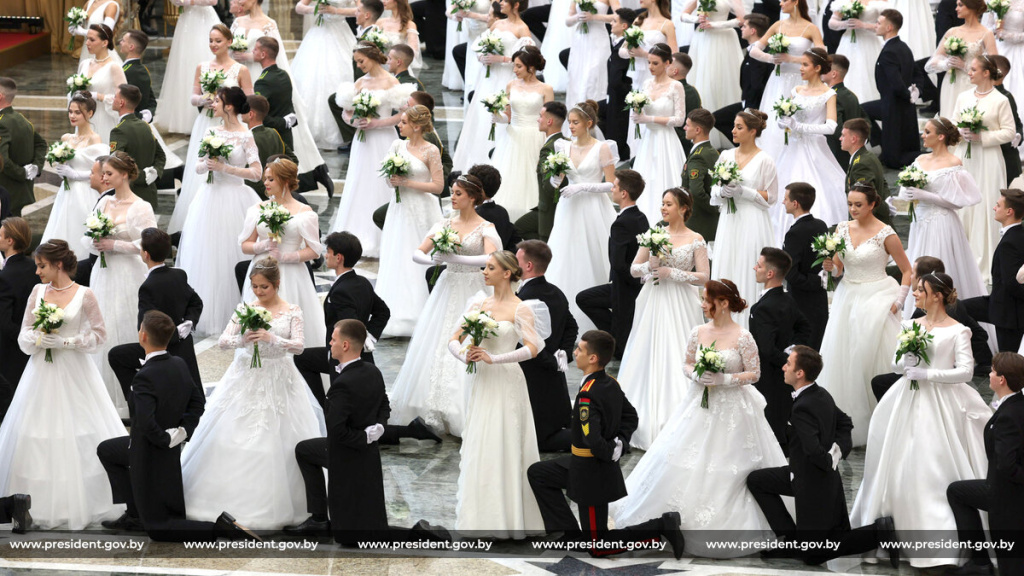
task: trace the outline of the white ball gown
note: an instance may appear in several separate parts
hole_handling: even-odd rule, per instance
[[[462,435],[469,393],[465,381],[465,367],[452,357],[447,348],[448,342],[457,330],[467,303],[476,294],[486,288],[479,266],[448,263],[422,309],[421,317],[412,336],[403,362],[396,378],[389,391],[392,410],[390,423],[403,425],[419,415],[432,427],[447,431],[456,437]],[[501,240],[491,222],[484,222],[462,238],[457,254],[472,256],[485,254],[485,238],[498,250],[502,249]],[[451,221],[446,219],[436,224],[429,232],[430,237],[444,227],[451,227]]]
[[[319,335],[326,333],[326,323],[322,304],[306,263],[302,262],[278,262],[281,280],[278,290],[281,298],[296,305],[302,310],[306,339],[303,344],[307,347],[317,347],[323,345]],[[283,235],[278,245],[278,249],[282,254],[300,251],[304,248],[310,248],[319,255],[323,250],[323,245],[320,240],[317,213],[312,210],[296,213],[284,226]],[[241,233],[238,238],[239,243],[247,240],[255,229],[259,242],[268,239],[270,230],[262,223],[258,223],[262,203],[251,207],[247,210]],[[242,301],[252,301],[256,299],[251,287],[250,275],[256,263],[267,255],[262,254],[254,256],[247,270],[242,290]]]
[[[391,314],[382,336],[412,336],[427,300],[428,292],[425,282],[415,281],[424,275],[424,267],[413,261],[412,255],[441,216],[440,206],[437,195],[400,186],[398,192],[402,201],[397,200],[396,193],[391,191],[387,217],[382,233],[379,270],[375,288],[376,293],[388,304]],[[432,174],[428,165],[408,151],[408,140],[395,140],[387,154],[399,154],[408,160],[410,166],[408,180],[419,182],[430,182],[434,176],[442,180],[440,154],[435,146],[426,146],[426,160],[436,167],[436,174]]]
[[[767,152],[772,158],[779,158],[784,148],[784,131],[777,126],[778,115],[773,111],[773,104],[783,95],[790,97],[795,87],[803,83],[799,72],[800,66],[799,62],[787,62],[779,65],[779,74],[772,72],[765,87],[758,109],[768,115],[767,124],[758,141],[758,146]],[[812,41],[802,36],[786,36],[790,42],[787,55],[799,57],[814,45]]]
[[[888,224],[874,236],[856,247],[849,235],[849,222],[840,222],[835,232],[845,239],[847,248],[841,259],[844,265],[844,275],[835,292],[820,351],[824,365],[817,382],[831,393],[836,402],[852,419],[854,426],[852,437],[854,446],[864,446],[868,435],[868,423],[876,403],[869,381],[876,375],[891,372],[890,361],[900,329],[899,319],[889,311],[899,294],[899,284],[885,273],[889,255],[883,246],[887,237],[897,235]]]
[[[216,334],[231,318],[241,296],[233,271],[236,263],[249,258],[241,250],[237,235],[243,228],[248,208],[260,202],[259,197],[243,180],[256,180],[262,173],[256,145],[250,131],[232,132],[218,126],[213,132],[233,147],[227,161],[232,167],[241,168],[255,164],[255,168],[240,176],[230,175],[224,172],[213,172],[213,183],[206,183],[206,162],[198,164],[197,170],[203,176],[192,207],[183,227],[177,255],[177,267],[187,272],[190,284],[200,296],[204,304],[203,313],[195,329],[201,336]]]
[[[189,97],[194,81],[195,70],[201,63],[211,61],[214,57],[206,40],[212,27],[221,22],[213,7],[218,0],[190,0],[190,5],[183,7],[176,24],[164,75],[156,112],[153,123],[167,132],[189,134],[199,113],[196,107],[192,106]]]
[[[882,39],[871,30],[860,29],[856,30],[845,30],[835,53],[847,56],[851,63],[848,72],[843,81],[844,85],[858,97],[859,102],[867,102],[879,99],[880,95],[875,82],[874,74],[876,62],[882,46]],[[864,3],[864,10],[859,19],[865,23],[876,23],[880,12],[888,4],[883,0],[881,2],[877,1]],[[833,0],[833,16],[831,21],[842,21],[835,11],[837,5],[843,3],[842,0]],[[852,39],[856,31],[856,42]]]
[[[574,0],[552,0],[545,35],[541,45],[541,52],[546,61],[543,76],[545,82],[553,87],[555,92],[566,92],[569,84],[569,78],[567,70],[562,64],[559,58],[560,52],[570,47],[574,31],[565,23]],[[597,26],[604,27],[604,23],[592,23]]]
[[[291,73],[295,84],[294,99],[301,101],[312,136],[319,147],[332,150],[343,144],[343,138],[329,108],[328,99],[340,84],[353,81],[352,53],[356,42],[355,37],[344,16],[332,14],[322,14],[322,24],[312,26],[304,36],[292,63]],[[331,2],[337,6],[348,5],[352,2]],[[303,5],[297,4],[296,11]]]
[[[199,175],[196,171],[197,164],[200,162],[199,151],[203,138],[209,134],[210,130],[222,126],[223,122],[218,118],[211,116],[212,108],[207,108],[196,116],[191,131],[191,136],[186,156],[180,191],[166,231],[171,234],[181,231],[201,185],[206,179],[205,174]],[[228,87],[238,86],[238,76],[243,67],[241,63],[234,63],[225,71],[226,79],[221,86]],[[212,60],[201,64],[201,74],[212,71]],[[186,101],[190,101],[188,97],[182,96]]]
[[[538,120],[544,104],[543,94],[513,88],[509,96],[511,111],[511,121],[506,127],[506,137],[498,139],[491,162],[502,175],[501,185],[497,194],[498,199],[508,212],[510,220],[514,222],[538,204],[539,185],[537,171],[540,150],[546,139],[545,134],[538,129]]]
[[[661,266],[671,267],[671,277],[655,284],[653,278],[646,282],[636,300],[636,311],[617,377],[627,398],[637,411],[640,423],[631,438],[631,445],[642,450],[649,450],[662,429],[669,424],[677,408],[687,395],[688,386],[680,385],[678,367],[679,343],[687,339],[694,328],[704,323],[698,288],[709,280],[709,267],[707,245],[702,238],[693,242],[674,248],[669,256],[662,258]],[[631,274],[641,278],[653,273],[648,262],[631,265]]]
[[[465,74],[462,80],[464,94],[468,95],[475,90],[478,81],[484,77],[479,72],[484,66],[478,61],[477,54],[468,50],[465,65]],[[463,28],[467,47],[471,50],[481,34],[488,29],[488,22],[471,19],[463,19]],[[477,0],[472,9],[474,13],[488,15],[491,10],[491,3],[486,0]],[[463,104],[464,110],[468,110],[471,103],[467,98]],[[446,68],[451,57],[451,50],[447,50],[446,55]],[[453,59],[452,64],[456,74],[459,73]]]
[[[748,307],[732,317],[746,329],[749,322],[750,306],[754,303],[760,288],[753,270],[752,262],[756,262],[762,248],[766,246],[782,246],[775,238],[770,213],[772,207],[778,206],[778,180],[775,161],[762,149],[740,170],[742,177],[741,185],[758,191],[765,190],[768,195],[767,201],[759,194],[753,200],[739,197],[732,198],[737,212],[730,213],[728,199],[721,197],[721,186],[712,186],[711,203],[719,206],[720,211],[711,274],[712,279],[729,279],[735,283],[740,294],[748,302]],[[735,161],[736,149],[722,151],[719,162]]]
[[[970,93],[974,91],[974,86],[970,81],[967,70],[955,69],[955,80],[952,76],[953,72],[945,62],[946,56],[941,56],[936,52],[928,62],[925,68],[928,73],[946,72],[940,87],[940,105],[939,116],[952,119],[960,109],[958,102],[960,95],[964,93]],[[967,54],[962,58],[968,69],[972,60],[978,56],[985,53],[984,41],[980,40],[976,42],[967,42]],[[954,36],[957,29],[953,28],[947,33],[945,37]]]
[[[607,62],[611,52],[608,29],[603,22],[587,22],[588,31],[584,33],[582,21],[573,25],[567,71],[568,79],[565,101],[570,109],[577,104],[588,99],[598,101],[607,98],[608,77]],[[598,15],[608,14],[609,8],[607,3],[595,1],[594,5]],[[546,67],[551,65],[549,61]]]
[[[465,117],[453,156],[453,170],[466,171],[475,164],[490,164],[492,159],[487,155],[494,146],[493,142],[488,140],[492,117],[482,103],[483,98],[505,90],[507,85],[514,77],[511,63],[490,64],[488,77],[488,66],[479,64],[474,81],[474,96],[472,101],[467,101]],[[510,31],[498,29],[490,31],[501,38],[503,47],[503,55],[510,56],[523,47],[534,44],[530,37],[518,38]],[[469,44],[467,55],[467,77],[471,75],[469,61],[476,59],[481,55],[474,51],[476,44]]]
[[[106,10],[109,5],[114,5],[116,9],[114,17],[115,23],[119,21],[121,6],[119,0],[89,0],[83,8],[89,15],[88,20],[81,27],[88,30],[91,25],[104,23]],[[80,54],[80,64],[92,58],[84,45],[85,37],[81,37],[80,42],[81,51]],[[119,60],[119,57],[111,50],[112,55]],[[117,44],[117,38],[115,38],[113,43]],[[113,30],[116,34],[117,30]]]
[[[607,193],[580,192],[571,197],[558,199],[548,244],[552,252],[552,259],[545,274],[549,282],[559,287],[567,297],[570,310],[579,327],[579,334],[597,327],[580,309],[574,300],[577,293],[590,287],[606,283],[609,277],[608,242],[610,228],[616,217],[616,212]],[[570,169],[566,174],[569,184],[600,184],[604,179],[603,169],[618,162],[617,155],[613,153],[614,142],[597,141],[585,152],[576,147],[579,157],[573,162],[570,141],[560,140],[555,142],[555,150],[570,157]]]
[[[395,139],[395,126],[381,126],[376,128],[362,130],[364,140],[359,137],[360,130],[356,130],[351,147],[345,186],[338,208],[330,224],[330,232],[348,231],[358,237],[363,247],[363,256],[376,259],[381,253],[382,232],[372,221],[373,212],[395,195],[379,173],[381,163],[386,157]],[[358,93],[368,92],[379,98],[381,103],[377,110],[379,118],[389,118],[396,112],[404,108],[415,85],[398,84],[386,90],[363,90]],[[338,87],[336,99],[338,106],[351,111],[356,94],[355,84],[348,83]]]
[[[744,57],[734,27],[723,27],[704,30],[697,29],[692,35],[689,52],[693,62],[693,68],[687,79],[701,96],[701,107],[713,111],[741,100],[740,71]],[[711,23],[720,23],[729,20],[731,11],[738,9],[740,2],[728,2],[720,0],[716,3],[715,10],[706,16]],[[718,131],[713,131],[711,135],[712,146],[717,149],[733,147],[731,141]]]
[[[105,100],[97,103],[97,108],[91,120],[92,127],[100,137],[101,142],[109,143],[111,131],[117,122],[119,114],[112,109],[113,97],[117,91],[117,86],[124,78],[121,70],[122,62],[119,56],[113,51],[109,51],[109,59],[90,76],[89,71],[90,63],[95,59],[91,56],[81,61],[78,68],[77,73],[89,76],[92,81],[88,91],[94,95],[100,93],[105,94]]]
[[[147,267],[140,258],[140,242],[143,229],[158,227],[152,206],[139,198],[128,206],[124,220],[115,220],[114,234],[110,237],[115,243],[114,249],[103,253],[107,266],[103,267],[99,262],[93,266],[89,282],[99,304],[106,328],[106,340],[97,346],[97,352],[92,357],[102,376],[113,404],[122,418],[128,418],[128,405],[121,387],[107,360],[107,352],[116,345],[138,343],[138,291],[146,276]],[[115,202],[112,194],[101,199],[97,205],[96,210],[106,213],[108,206]],[[80,241],[81,245],[88,248],[91,254],[99,254],[92,248],[93,240],[83,236]]]
[[[930,0],[892,0],[889,7],[898,10],[903,17],[904,25],[899,31],[901,39],[911,48],[915,61],[929,57],[932,53],[936,45],[935,21]]]
[[[631,78],[633,90],[644,89],[646,82],[652,78],[646,57],[636,57],[633,64],[627,72],[627,76]],[[659,29],[643,29],[643,37],[642,48],[649,51],[658,43],[663,43],[667,42],[667,36]],[[632,155],[636,157],[639,144],[635,135],[635,124],[630,117],[628,124],[627,142]],[[624,41],[619,50],[619,56],[625,59],[630,59],[627,46]],[[685,113],[685,99],[684,101],[684,115]]]
[[[472,532],[502,539],[519,539],[544,532],[544,525],[536,499],[527,478],[528,467],[540,460],[532,412],[525,379],[517,363],[491,364],[476,362],[476,373],[468,376],[468,383],[471,389],[460,456],[455,529],[461,532]],[[514,321],[499,321],[496,336],[484,340],[480,345],[493,356],[514,351],[519,342],[531,343],[541,350],[552,329],[547,307],[539,301],[520,302],[516,310]],[[469,306],[469,310],[480,310],[486,303],[481,297]]]
[[[274,317],[269,332],[277,338],[273,343],[258,342],[263,367],[250,368],[254,344],[245,343],[236,320],[229,322],[219,340],[220,347],[239,351],[208,401],[202,419],[182,454],[182,477],[187,515],[190,519],[212,521],[228,509],[242,525],[259,530],[274,530],[303,521],[307,517],[304,485],[294,453],[296,443],[310,438],[323,437],[326,433],[322,412],[295,366],[291,357],[303,351],[303,311],[293,304],[286,311]],[[226,478],[252,479],[243,486],[227,482]]]
[[[445,40],[445,61],[443,69],[441,83],[443,87],[453,91],[463,91],[465,84],[463,78],[455,61],[452,52],[455,46],[464,43],[468,43],[469,37],[468,24],[474,21],[466,17],[462,22],[460,31],[460,23],[451,15],[454,8],[451,0],[445,0],[445,13],[447,17]],[[467,65],[470,58],[467,56]],[[483,5],[482,1],[476,3]]]
[[[1011,0],[1011,10],[1003,18],[1003,34],[1001,40],[997,35],[997,45],[998,53],[1008,58],[1011,63],[1024,63],[1024,0]],[[1024,65],[1019,64],[1015,67],[1011,66],[1011,70],[1004,80],[1004,86],[1013,94],[1024,94]],[[1024,157],[1024,149],[1019,148],[1022,159]]]
[[[85,260],[89,254],[88,250],[76,241],[84,236],[86,230],[85,221],[94,212],[99,193],[89,186],[89,175],[97,157],[109,154],[109,146],[103,143],[76,148],[75,157],[68,163],[69,167],[79,172],[82,178],[69,178],[67,187],[62,182],[55,199],[41,240],[42,244],[51,239],[63,239],[67,241],[79,260]],[[71,144],[66,137],[65,142]]]
[[[746,478],[753,470],[783,466],[787,461],[764,415],[765,399],[752,385],[761,377],[756,343],[749,332],[742,330],[737,342],[730,347],[719,342],[716,348],[724,356],[726,372],[744,385],[708,387],[708,409],[700,407],[705,387],[689,380],[698,344],[699,325],[691,331],[686,352],[686,375],[678,374],[675,382],[686,390],[672,417],[626,480],[628,496],[612,504],[609,511],[617,526],[630,526],[672,510],[680,514],[682,529],[687,531],[685,553],[705,557],[732,557],[750,554],[751,550],[742,551],[709,548],[708,543],[726,539],[766,541],[773,539],[771,528],[746,486]]]
[[[4,494],[29,493],[33,499],[31,512],[35,524],[44,529],[81,530],[100,521],[117,518],[124,510],[124,506],[113,504],[109,480],[95,452],[100,442],[127,434],[94,363],[89,357],[106,338],[103,318],[96,298],[90,289],[80,286],[64,310],[65,316],[58,335],[73,342],[72,347],[52,349],[52,363],[44,362],[45,351],[37,346],[38,333],[32,330],[32,310],[42,302],[46,286],[40,283],[32,290],[18,339],[20,349],[31,356],[0,429],[0,489]]]
[[[992,217],[995,204],[999,197],[999,190],[1004,188],[1006,181],[1005,162],[999,145],[1013,140],[1016,131],[1008,99],[996,90],[978,99],[972,89],[961,94],[956,103],[956,114],[949,118],[955,124],[959,121],[960,111],[973,106],[983,113],[983,124],[985,128],[981,133],[981,141],[971,144],[971,157],[967,158],[967,142],[961,141],[953,152],[962,160],[963,166],[976,180],[978,188],[982,191],[981,202],[961,210],[960,215],[969,243],[975,254],[982,277],[986,282],[990,282],[992,255],[999,240],[999,226]]]
[[[674,128],[682,125],[685,121],[685,91],[681,83],[671,80],[665,85],[661,94],[653,94],[654,80],[650,79],[643,86],[643,91],[647,93],[652,102],[643,109],[643,114],[651,116],[669,117],[669,124],[647,123],[642,125],[641,132],[642,136],[635,151],[633,169],[641,174],[645,181],[644,193],[637,199],[637,207],[653,222],[660,221],[662,196],[665,190],[681,186],[686,155]],[[634,134],[634,128],[630,127],[630,134]]]
[[[779,180],[786,183],[798,181],[810,183],[817,193],[810,213],[831,227],[849,218],[845,188],[845,172],[828,148],[825,135],[792,131],[789,135],[789,145],[783,145],[777,161]],[[792,94],[793,102],[802,107],[794,116],[796,122],[812,125],[823,125],[827,119],[827,102],[836,95],[832,88],[819,95],[809,96],[798,94],[794,88]],[[777,247],[781,246],[786,234],[793,222],[793,217],[785,212],[785,208],[780,202],[770,209]]]
[[[928,380],[918,380],[919,390],[910,390],[910,380],[904,376],[893,385],[879,402],[871,418],[864,467],[864,476],[850,515],[851,524],[856,526],[869,524],[879,517],[891,516],[899,530],[911,533],[913,541],[935,541],[937,550],[942,549],[941,542],[956,538],[957,526],[946,498],[946,488],[951,482],[986,478],[988,468],[983,429],[993,413],[970,383],[974,368],[969,329],[958,323],[951,326],[934,328],[929,332],[935,339],[926,347],[931,364],[920,363],[920,367],[928,369]],[[951,549],[950,557],[940,558],[934,550],[916,553],[910,549],[903,553],[913,567],[919,569],[959,563],[957,552]],[[898,364],[893,356],[893,369],[901,373],[904,368],[902,358]]]

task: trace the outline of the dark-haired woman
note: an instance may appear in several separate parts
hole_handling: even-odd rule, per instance
[[[111,108],[118,86],[126,82],[121,60],[114,50],[113,31],[101,24],[90,26],[87,33],[83,55],[87,51],[93,57],[81,60],[76,73],[86,75],[91,81],[89,89],[98,104],[96,113],[92,116],[92,126],[102,142],[109,142],[110,133],[118,118],[118,114]]]
[[[983,54],[997,54],[998,50],[993,33],[981,23],[981,17],[988,10],[984,0],[957,1],[956,10],[957,17],[964,20],[964,24],[949,29],[938,44],[925,67],[926,72],[933,73],[946,72],[940,90],[940,116],[952,119],[958,109],[957,104],[959,96],[963,93],[971,90],[972,86],[969,70],[972,60]],[[952,37],[957,37],[965,42],[967,49],[966,55],[962,57],[950,56],[946,53],[945,42]],[[911,28],[917,22],[904,21],[908,23],[904,28]],[[922,58],[915,49],[915,58]],[[956,75],[954,80],[952,74]]]
[[[202,299],[205,308],[195,332],[203,335],[217,334],[230,319],[241,295],[233,274],[234,266],[245,257],[238,240],[248,208],[260,202],[259,197],[244,181],[261,178],[262,171],[257,148],[251,132],[239,120],[239,116],[248,112],[248,104],[241,88],[220,88],[212,103],[214,118],[222,120],[223,125],[211,129],[212,136],[232,148],[227,158],[202,156],[194,169],[201,179],[193,204],[184,223],[177,258],[177,266],[188,273],[189,282]]]
[[[0,430],[0,489],[5,493],[31,493],[34,525],[44,529],[80,530],[104,520],[112,520],[124,511],[123,505],[113,505],[109,481],[94,451],[101,441],[125,435],[125,429],[110,400],[99,372],[90,357],[106,339],[105,325],[96,296],[89,288],[79,285],[72,280],[78,260],[64,240],[51,240],[35,250],[36,270],[42,283],[33,289],[17,341],[22,351],[31,356]],[[59,329],[49,334],[33,328],[35,318],[32,311],[44,302],[60,309],[62,323]]]
[[[658,44],[667,45],[670,60],[672,53],[678,49],[676,28],[671,19],[671,4],[669,0],[639,0],[639,6],[643,11],[639,12],[632,26],[638,27],[643,33],[643,41],[641,46],[630,50],[624,41],[620,46],[618,55],[622,58],[630,58],[632,63],[627,73],[632,79],[633,90],[644,89],[645,82],[654,76],[648,65],[649,52]],[[635,135],[635,122],[631,117],[628,128],[627,141],[630,150],[635,157],[639,144]],[[626,3],[623,7],[637,8]],[[669,187],[658,189],[661,191]]]
[[[842,279],[835,293],[820,350],[824,367],[817,381],[830,391],[836,402],[853,420],[852,438],[855,447],[865,445],[869,419],[876,402],[869,382],[874,375],[891,371],[889,365],[900,328],[898,315],[910,291],[911,268],[899,238],[893,228],[876,219],[872,211],[881,199],[870,185],[855,185],[848,194],[848,206],[851,220],[838,223],[835,233],[845,242],[846,251],[822,263],[824,271]],[[902,286],[886,273],[886,265],[891,257],[902,272]]]
[[[62,135],[61,141],[75,150],[75,156],[68,162],[54,165],[55,172],[63,178],[42,237],[42,242],[55,238],[77,240],[85,234],[85,219],[94,211],[99,191],[91,189],[89,182],[90,174],[96,158],[109,153],[110,149],[92,128],[91,120],[96,112],[97,104],[88,92],[80,92],[73,95],[67,109],[69,121],[75,132]],[[88,258],[88,251],[76,242],[72,247],[79,259]]]
[[[875,518],[891,516],[901,532],[913,533],[916,541],[946,541],[947,535],[956,533],[957,524],[946,497],[946,487],[956,481],[986,478],[988,466],[984,437],[991,410],[971,384],[974,368],[971,344],[971,330],[950,317],[946,311],[958,298],[951,277],[942,273],[932,273],[917,279],[913,294],[916,306],[925,310],[925,317],[915,320],[932,338],[927,347],[927,361],[916,355],[892,356],[892,370],[903,375],[880,400],[870,420],[863,478],[850,514],[850,523],[855,526],[868,524]],[[958,553],[936,554],[943,547],[939,544],[927,552],[904,551],[903,556],[917,569],[958,565]],[[903,328],[911,328],[911,321],[904,321]]]
[[[686,390],[670,419],[626,481],[628,496],[612,505],[610,512],[618,526],[634,525],[641,518],[648,518],[672,511],[680,513],[682,529],[686,531],[686,553],[706,557],[734,557],[753,552],[710,547],[709,543],[727,539],[726,529],[739,541],[771,540],[771,527],[746,487],[746,476],[755,469],[785,465],[785,457],[764,415],[765,399],[752,385],[760,379],[760,366],[757,347],[752,335],[733,320],[732,315],[747,307],[734,284],[725,279],[706,282],[702,310],[710,321],[692,328],[685,353],[684,378],[676,382]],[[724,372],[696,375],[695,366],[699,349],[713,347],[724,364]]]
[[[83,8],[88,15],[87,21],[80,26],[69,26],[68,30],[71,34],[85,38],[91,26],[101,24],[107,26],[111,31],[116,30],[120,14],[120,2],[116,0],[89,0]],[[92,57],[84,47],[80,53],[80,63],[84,62]],[[120,59],[115,54],[115,58],[119,60],[118,65],[120,67]]]

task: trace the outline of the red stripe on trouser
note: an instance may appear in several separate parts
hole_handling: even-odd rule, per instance
[[[597,540],[597,535],[596,512],[595,507],[589,505],[588,510],[589,520],[591,536],[592,540]]]

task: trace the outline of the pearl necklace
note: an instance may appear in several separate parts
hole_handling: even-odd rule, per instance
[[[994,91],[995,87],[993,85],[993,87],[986,91],[982,92],[977,89],[975,89],[975,94],[978,96],[984,96]]]
[[[98,63],[102,63],[107,61],[110,60],[111,56],[108,51],[108,56],[102,59],[99,59],[94,57],[94,61]]]
[[[54,286],[53,282],[48,283],[48,287],[53,290],[56,291],[61,292],[65,291],[69,289],[76,284],[75,283],[74,281],[71,281],[68,286],[61,288]]]

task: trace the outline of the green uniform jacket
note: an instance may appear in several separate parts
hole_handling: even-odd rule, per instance
[[[852,185],[858,182],[865,182],[874,186],[879,195],[880,200],[873,212],[878,219],[886,223],[891,223],[890,212],[885,200],[891,195],[884,174],[883,166],[875,154],[863,147],[852,156],[845,183],[845,190],[848,195]]]
[[[147,110],[154,116],[157,105],[157,100],[153,92],[150,73],[147,68],[143,65],[139,59],[132,59],[125,62],[122,67],[126,77],[127,83],[139,88],[141,95],[141,100],[139,105],[136,109],[136,115],[141,118],[141,110]]]
[[[417,77],[412,76],[410,72],[407,70],[395,75],[400,84],[416,84],[416,91],[425,91],[425,88],[421,81],[416,78]]]
[[[0,185],[8,190],[11,197],[11,213],[20,217],[23,207],[34,202],[34,183],[26,179],[24,165],[35,164],[41,173],[47,150],[46,143],[26,118],[11,107],[0,110],[0,159],[3,165],[0,171]]]
[[[693,214],[687,222],[687,226],[704,237],[705,241],[714,241],[719,217],[719,208],[710,204],[711,186],[710,170],[719,159],[719,152],[712,147],[709,141],[705,141],[694,147],[685,164],[682,177],[682,187],[689,192],[693,202]]]
[[[283,140],[290,148],[294,148],[291,130],[286,127],[284,117],[295,112],[292,96],[292,82],[288,73],[281,69],[276,64],[272,64],[263,71],[254,83],[254,93],[265,97],[269,104],[269,112],[263,121],[266,126],[276,129]]]
[[[278,132],[274,129],[264,125],[259,125],[251,129],[258,151],[260,164],[265,168],[271,156],[283,154],[297,164],[297,159],[291,148],[287,146]],[[262,178],[256,181],[246,180],[246,184],[250,186],[263,200],[267,200],[265,187]]]
[[[844,123],[848,120],[855,118],[868,118],[860,105],[857,95],[848,89],[842,82],[833,87],[837,98],[837,127],[834,133],[826,137],[830,151],[845,171],[849,166],[850,155],[841,149],[839,140]]]
[[[538,222],[538,234],[541,240],[547,241],[552,230],[558,194],[558,188],[552,186],[549,178],[544,177],[543,165],[548,156],[555,151],[555,142],[562,139],[561,133],[556,133],[547,138],[540,151],[537,172],[539,187],[539,194],[537,210]]]
[[[690,85],[689,85],[685,79],[680,80],[684,88],[685,96],[685,108],[684,115],[688,115],[692,111],[702,107],[702,103],[700,95],[696,88]],[[690,155],[694,143],[685,138],[685,132],[683,126],[679,126],[674,128],[682,144],[685,154]]]
[[[157,191],[156,182],[147,185],[144,172],[144,168],[151,167],[157,169],[158,177],[162,176],[166,159],[165,153],[159,145],[153,135],[150,126],[133,114],[123,117],[110,133],[110,148],[111,152],[120,150],[125,152],[134,159],[138,167],[139,175],[131,184],[131,188],[134,193],[151,204],[155,211],[157,204]]]

